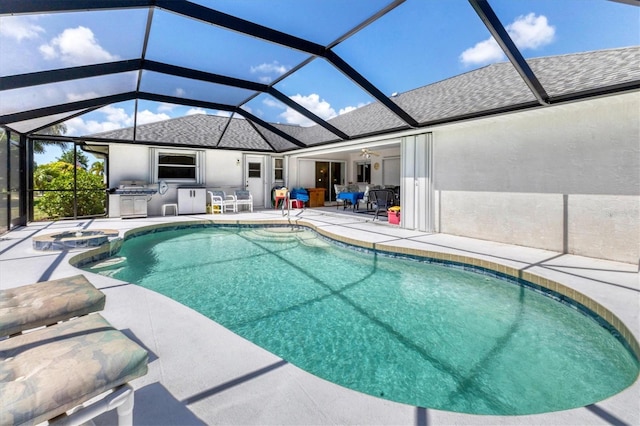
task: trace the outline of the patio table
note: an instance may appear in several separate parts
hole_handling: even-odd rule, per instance
[[[364,192],[341,192],[337,195],[337,199],[345,200],[344,204],[343,209],[345,209],[347,205],[347,202],[352,204],[354,210],[357,209],[358,204],[358,200],[363,199],[364,195]]]

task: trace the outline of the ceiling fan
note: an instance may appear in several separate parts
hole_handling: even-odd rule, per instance
[[[380,155],[378,152],[372,151],[368,148],[363,148],[361,149],[361,153],[360,155],[365,158],[371,158],[371,156],[378,156]]]

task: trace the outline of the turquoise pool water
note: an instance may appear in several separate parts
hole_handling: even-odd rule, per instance
[[[154,233],[126,240],[116,257],[86,269],[147,287],[192,308],[304,370],[348,388],[411,405],[468,413],[513,415],[554,411],[592,404],[614,394],[632,384],[638,374],[638,362],[611,333],[577,310],[517,284],[459,269],[361,252],[336,246],[307,231],[270,228],[201,228]]]

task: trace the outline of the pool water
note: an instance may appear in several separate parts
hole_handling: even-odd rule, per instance
[[[468,413],[510,415],[540,413],[588,405],[608,397],[631,385],[638,375],[638,360],[608,331],[576,309],[514,283],[455,268],[395,258],[339,247],[307,231],[276,228],[204,228],[159,232],[126,240],[117,255],[119,261],[94,264],[89,270],[137,284],[163,294],[203,314],[227,328],[312,374],[361,392],[417,406]]]

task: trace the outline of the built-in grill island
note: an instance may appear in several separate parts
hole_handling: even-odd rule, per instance
[[[120,182],[119,188],[112,189],[110,199],[110,208],[109,217],[134,218],[147,217],[147,204],[153,195],[158,192],[156,186],[151,187],[147,182],[135,180],[126,180]],[[117,204],[118,208],[118,212],[113,208],[112,204]],[[114,197],[120,198],[117,201]]]

